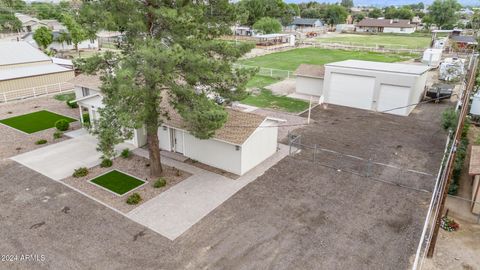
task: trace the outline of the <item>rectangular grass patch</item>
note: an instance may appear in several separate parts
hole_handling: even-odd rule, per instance
[[[139,179],[116,170],[113,170],[105,174],[99,176],[89,181],[119,195],[122,195],[146,183]]]
[[[67,120],[70,123],[78,120],[72,118],[61,115],[44,110],[35,112],[0,120],[0,123],[11,127],[29,134],[55,127],[55,122],[61,119]]]

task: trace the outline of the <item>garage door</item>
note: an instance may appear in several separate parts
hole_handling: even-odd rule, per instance
[[[384,111],[387,113],[399,115],[408,115],[409,111],[409,108],[394,109],[408,105],[409,101],[410,88],[409,87],[390,85],[384,85],[386,84],[380,86],[380,93],[378,102],[377,111],[383,112]]]
[[[334,73],[331,73],[331,77],[329,91],[326,103],[328,103],[369,110],[372,109],[373,96],[375,84],[375,78],[371,77]]]

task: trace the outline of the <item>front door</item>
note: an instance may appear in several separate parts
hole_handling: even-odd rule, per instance
[[[171,148],[173,152],[182,153],[183,153],[183,132],[172,128],[171,130],[170,128],[171,134]]]

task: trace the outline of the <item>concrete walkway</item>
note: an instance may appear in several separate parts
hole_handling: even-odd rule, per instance
[[[65,178],[71,176],[74,170],[80,167],[85,167],[90,168],[100,164],[102,154],[96,150],[98,140],[94,136],[87,134],[80,135],[75,133],[75,137],[71,139],[40,148],[32,151],[15,156],[11,158],[13,160],[54,180],[60,180]],[[118,152],[126,148],[132,149],[136,148],[132,144],[122,143],[115,147]]]
[[[172,240],[178,237],[245,186],[256,179],[272,166],[288,155],[288,146],[284,145],[280,145],[280,150],[275,154],[247,173],[239,178],[235,180],[210,172],[188,164],[165,158],[162,160],[165,165],[172,166],[188,172],[192,174],[192,176],[169,189],[158,196],[141,205],[127,214],[131,219]],[[141,155],[148,158],[148,152],[143,149],[135,149],[134,153]]]

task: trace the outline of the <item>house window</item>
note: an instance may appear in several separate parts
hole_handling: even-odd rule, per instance
[[[400,31],[403,32],[405,31],[405,28],[400,28]]]
[[[82,89],[82,93],[83,97],[88,96],[90,95],[89,88],[84,87],[80,88]]]

